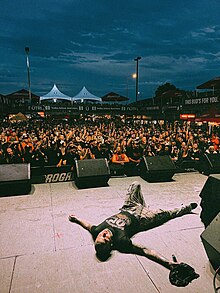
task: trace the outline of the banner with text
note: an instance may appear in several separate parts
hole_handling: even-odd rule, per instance
[[[66,165],[68,166],[63,166],[59,167],[53,166],[35,167],[31,167],[31,183],[35,184],[40,183],[51,183],[62,182],[73,181],[74,179],[73,173],[72,166]]]

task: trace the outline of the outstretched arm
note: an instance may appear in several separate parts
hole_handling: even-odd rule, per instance
[[[180,263],[176,262],[175,262],[171,260],[170,261],[165,258],[155,251],[135,244],[132,244],[132,249],[131,253],[134,254],[141,255],[139,256],[144,256],[153,261],[161,265],[170,270],[172,269]]]
[[[91,229],[92,225],[84,220],[80,219],[74,215],[70,215],[69,217],[69,221],[70,221],[79,225],[85,229],[86,230],[90,232],[91,232]]]

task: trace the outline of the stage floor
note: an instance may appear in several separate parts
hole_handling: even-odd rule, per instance
[[[179,261],[186,262],[193,266],[200,275],[199,279],[195,280],[185,288],[178,288],[171,285],[168,278],[169,271],[161,266],[143,257],[114,252],[112,257],[106,262],[102,263],[96,259],[92,239],[88,232],[77,225],[68,221],[68,215],[72,213],[77,215],[91,223],[98,224],[106,217],[116,213],[122,205],[129,184],[136,180],[141,183],[145,200],[152,209],[177,207],[192,202],[200,203],[199,195],[208,177],[196,172],[175,174],[172,182],[154,183],[149,183],[138,177],[110,178],[108,187],[85,189],[78,190],[72,182],[33,185],[31,194],[22,196],[0,197],[0,293],[94,293],[98,292],[125,293],[159,292],[164,293],[180,292],[195,293],[206,293],[214,292],[213,285],[213,272],[199,235],[205,230],[200,218],[200,206],[195,210],[196,214],[187,215],[173,220],[160,227],[136,235],[132,241],[156,250],[169,259],[173,253]],[[216,285],[220,285],[219,279]]]

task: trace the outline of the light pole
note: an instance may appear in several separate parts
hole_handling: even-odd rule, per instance
[[[28,79],[28,85],[29,99],[30,105],[31,103],[31,93],[30,78],[30,70],[29,55],[29,47],[25,47],[25,49],[27,60],[27,65]]]
[[[138,63],[140,59],[141,61],[141,57],[139,57],[141,56],[137,57],[133,60],[136,61],[136,101],[137,103],[138,95],[138,79],[139,75],[138,70]]]

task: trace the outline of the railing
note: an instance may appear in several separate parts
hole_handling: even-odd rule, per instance
[[[72,166],[68,165],[59,167],[53,166],[33,167],[31,167],[31,183],[37,184],[38,183],[50,183],[63,182],[72,181],[74,178],[73,169],[72,171]]]

